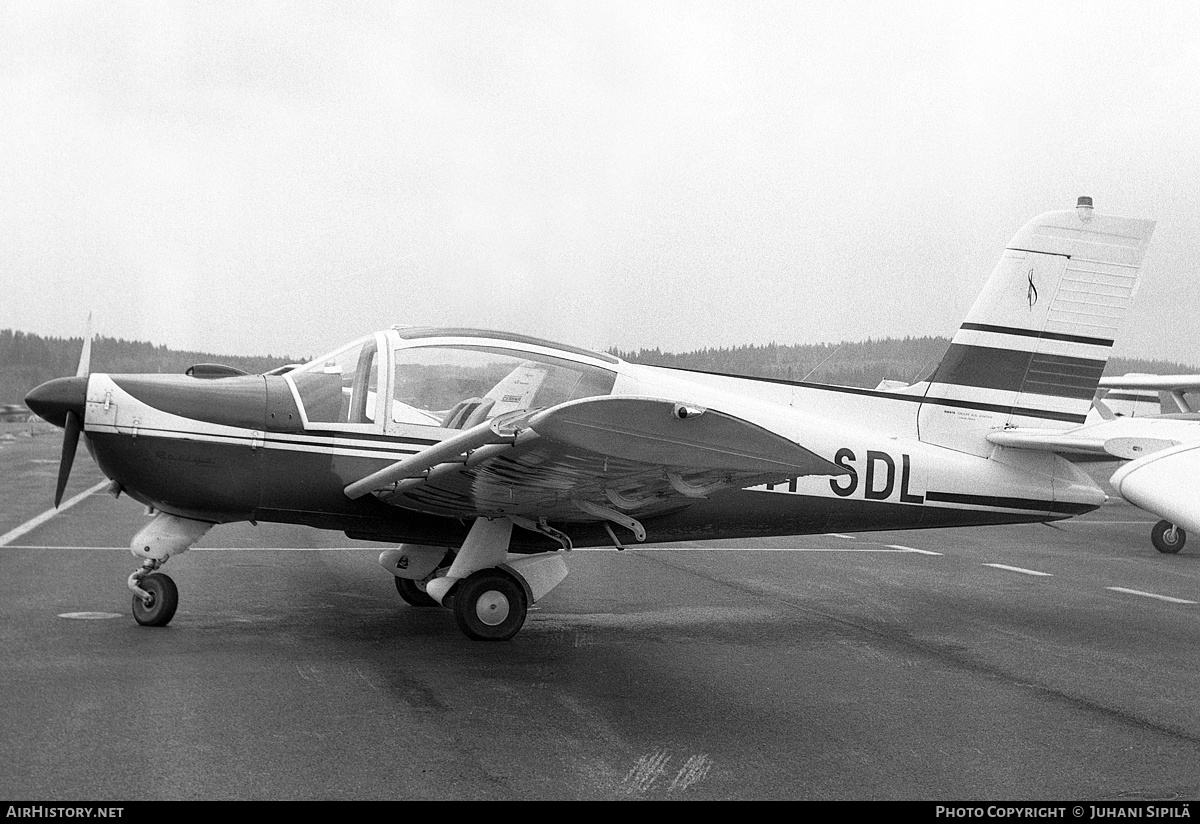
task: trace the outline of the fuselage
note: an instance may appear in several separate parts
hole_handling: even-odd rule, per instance
[[[720,410],[775,432],[840,466],[845,475],[789,478],[747,489],[722,489],[645,520],[648,543],[745,537],[1043,521],[1078,515],[1103,503],[1104,493],[1072,464],[1051,454],[999,448],[965,451],[925,442],[920,437],[921,388],[879,391],[709,374],[626,363],[610,356],[517,336],[460,330],[400,334],[390,329],[367,340],[373,357],[354,383],[349,373],[329,412],[318,412],[319,369],[276,375],[242,375],[205,379],[183,375],[93,375],[87,377],[83,429],[91,455],[122,492],[161,511],[197,520],[286,522],[342,531],[356,538],[448,546],[460,545],[470,524],[386,504],[370,495],[352,500],[344,492],[347,485],[454,435],[453,423],[423,412],[402,379],[412,384],[411,362],[440,363],[441,352],[484,352],[526,366],[538,360],[585,369],[591,383],[584,393],[663,398]],[[557,524],[579,546],[612,544],[604,525],[583,520]],[[517,367],[497,385],[492,401],[516,406],[526,378]],[[546,536],[520,530],[513,534],[513,552],[541,551],[555,546]]]

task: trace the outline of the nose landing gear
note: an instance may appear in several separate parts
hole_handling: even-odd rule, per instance
[[[175,614],[178,604],[178,588],[169,576],[157,571],[171,557],[187,550],[212,527],[211,523],[187,519],[159,512],[151,523],[138,532],[131,541],[131,551],[135,557],[143,559],[142,566],[128,577],[127,585],[133,593],[132,610],[135,620],[142,626],[159,627],[167,625]]]
[[[178,589],[172,578],[162,573],[148,571],[145,567],[132,575],[130,579],[130,589],[137,587],[132,602],[132,614],[139,625],[152,627],[165,626],[174,616],[178,603]],[[137,589],[145,593],[145,597],[137,593]]]

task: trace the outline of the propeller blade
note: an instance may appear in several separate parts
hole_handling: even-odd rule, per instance
[[[65,420],[63,444],[55,500],[55,508],[59,506],[69,477],[82,428],[82,422],[78,414],[73,411],[67,411]]]

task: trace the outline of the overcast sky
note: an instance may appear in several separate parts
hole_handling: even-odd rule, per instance
[[[657,2],[64,2],[0,0],[0,328],[78,337],[90,310],[99,334],[216,353],[309,356],[391,323],[508,329],[584,346],[682,350],[747,343],[805,343],[953,333],[1011,236],[1032,216],[1092,195],[1098,211],[1158,220],[1131,323],[1117,342],[1119,354],[1200,362],[1196,331],[1200,304],[1200,2],[1126,2]]]

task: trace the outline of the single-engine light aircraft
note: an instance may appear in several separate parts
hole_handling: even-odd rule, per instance
[[[509,640],[523,626],[528,606],[542,598],[568,574],[564,556],[574,547],[783,535],[1053,521],[1093,510],[1105,494],[1087,475],[1053,452],[996,446],[987,435],[1013,427],[1071,428],[1084,422],[1116,333],[1131,303],[1153,222],[1095,214],[1087,197],[1075,209],[1045,213],[1018,230],[936,369],[925,381],[884,391],[735,376],[627,363],[611,355],[502,332],[447,328],[393,328],[376,332],[311,362],[256,376],[208,363],[181,375],[89,374],[86,345],[77,376],[47,382],[26,396],[29,409],[66,430],[55,505],[62,496],[80,434],[116,493],[146,504],[155,517],[130,543],[142,565],[129,577],[135,619],[142,625],[165,626],[177,610],[178,589],[159,568],[199,540],[214,524],[242,521],[302,524],[396,545],[379,557],[409,605],[449,607],[463,633],[475,640]]]

